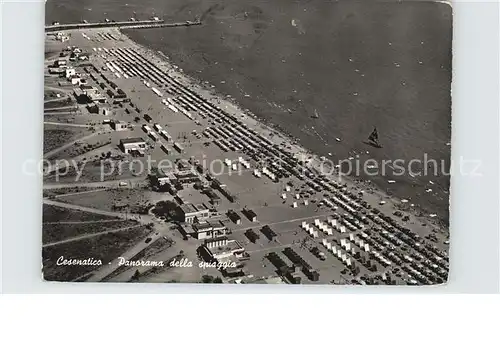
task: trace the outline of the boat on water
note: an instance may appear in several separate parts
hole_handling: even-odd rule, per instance
[[[314,112],[314,114],[310,116],[311,118],[315,119],[319,119],[319,115],[317,111],[317,109],[315,109]]]
[[[376,127],[375,126],[372,132],[365,143],[374,147],[378,148],[382,148],[382,146],[379,141],[379,139],[378,132]]]

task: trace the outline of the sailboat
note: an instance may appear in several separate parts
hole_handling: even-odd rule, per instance
[[[314,111],[314,114],[310,116],[310,117],[314,119],[318,119],[319,117],[319,115],[316,108]]]
[[[370,134],[366,143],[374,147],[378,148],[382,148],[382,147],[379,141],[378,132],[375,126],[374,128],[371,134]]]

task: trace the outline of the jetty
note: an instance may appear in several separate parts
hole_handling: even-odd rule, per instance
[[[195,21],[187,21],[183,22],[167,23],[162,19],[156,19],[158,20],[129,21],[125,21],[115,22],[111,21],[107,22],[85,23],[60,24],[58,23],[45,26],[45,31],[46,33],[63,31],[68,30],[82,29],[101,28],[105,28],[116,27],[122,29],[156,28],[163,27],[180,27],[201,25],[203,23],[199,20]]]

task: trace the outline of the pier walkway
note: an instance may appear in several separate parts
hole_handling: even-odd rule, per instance
[[[86,23],[60,24],[51,25],[45,26],[45,31],[46,33],[63,31],[68,30],[81,29],[98,28],[102,28],[117,27],[123,29],[155,28],[164,27],[176,27],[187,26],[202,25],[201,21],[189,21],[173,23],[165,23],[164,20],[148,20],[144,21],[131,21],[109,22]]]

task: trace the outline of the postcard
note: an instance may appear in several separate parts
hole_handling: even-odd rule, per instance
[[[431,285],[447,283],[449,268],[449,210],[452,55],[452,5],[442,2],[412,1],[349,1],[143,0],[111,1],[47,0],[46,5],[44,89],[43,198],[43,277],[44,281],[91,282],[371,285]]]

